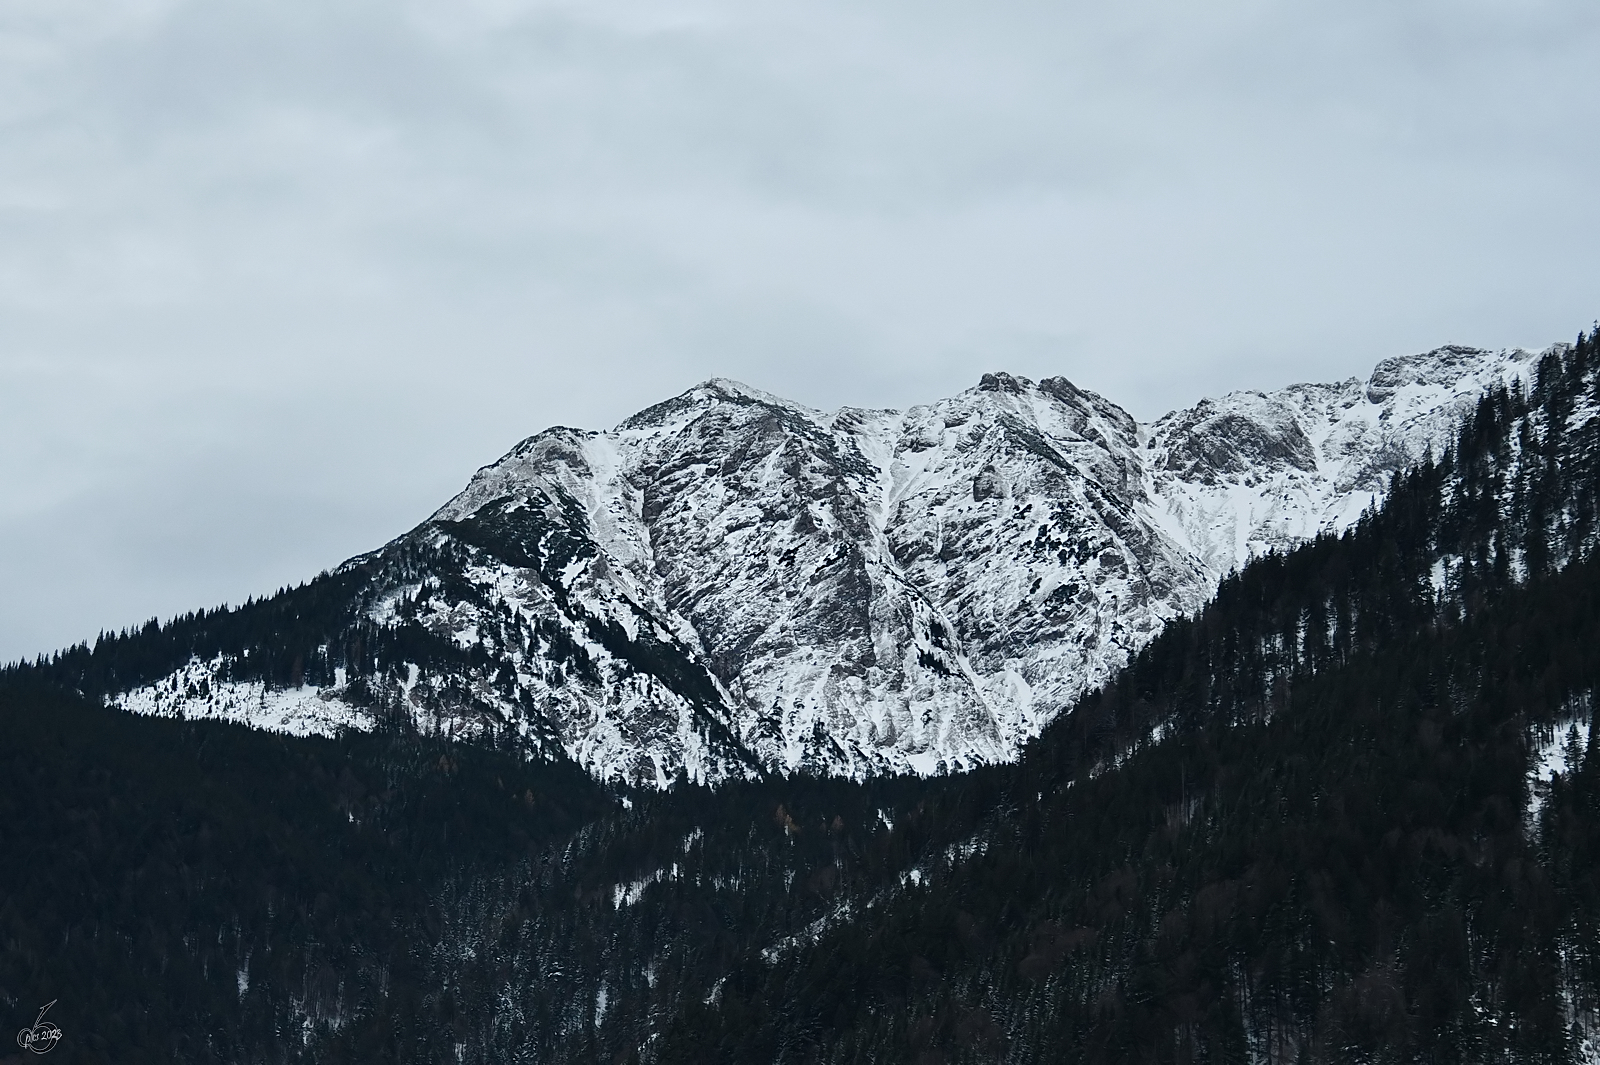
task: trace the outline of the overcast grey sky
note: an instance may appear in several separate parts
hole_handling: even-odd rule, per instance
[[[903,406],[960,391],[988,369],[1070,377],[1148,418],[1212,392],[1362,374],[1380,357],[1451,342],[1536,345],[1570,337],[1600,314],[1600,5],[1591,0],[1136,0],[1034,3],[417,0],[0,0],[0,658],[30,655],[144,619],[272,591],[400,534],[521,437],[554,423],[600,428],[711,375],[731,376],[813,405]]]

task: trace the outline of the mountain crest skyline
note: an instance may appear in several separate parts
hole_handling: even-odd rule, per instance
[[[889,772],[938,774],[1008,761],[1081,695],[1101,684],[1172,621],[1198,611],[1225,576],[1253,558],[1346,528],[1382,497],[1390,476],[1443,449],[1461,419],[1491,387],[1527,380],[1538,353],[1450,347],[1382,360],[1365,379],[1226,394],[1141,424],[1116,403],[1065,380],[989,372],[960,394],[898,411],[848,407],[822,412],[727,378],[711,378],[601,431],[556,426],[520,441],[414,529],[282,599],[318,598],[315,610],[293,609],[307,632],[296,649],[254,647],[255,659],[289,656],[287,673],[261,677],[248,646],[188,657],[109,696],[132,712],[230,719],[297,734],[375,727],[395,717],[446,735],[498,737],[571,758],[601,779],[665,786],[679,774],[707,783],[769,773],[811,772],[859,778]]]

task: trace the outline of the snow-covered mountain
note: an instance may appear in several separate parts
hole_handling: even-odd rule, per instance
[[[811,409],[728,380],[711,380],[601,433],[555,427],[522,442],[416,529],[336,573],[353,589],[343,608],[341,666],[285,686],[249,679],[236,655],[193,660],[172,675],[122,694],[120,704],[136,712],[224,717],[299,733],[368,726],[397,713],[430,730],[514,736],[567,753],[602,778],[663,785],[680,772],[705,782],[769,772],[934,773],[1007,760],[1085,690],[1100,683],[1171,620],[1204,604],[1224,575],[1253,556],[1346,527],[1381,496],[1389,474],[1443,448],[1459,419],[1491,385],[1528,376],[1535,353],[1449,347],[1381,362],[1368,379],[1230,394],[1141,425],[1118,406],[1059,377],[1037,382],[997,372],[960,395],[904,411]]]

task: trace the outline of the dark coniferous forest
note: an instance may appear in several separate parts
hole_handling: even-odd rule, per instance
[[[638,793],[602,788],[545,744],[456,744],[402,725],[333,739],[293,739],[220,723],[134,717],[102,706],[105,694],[216,649],[274,646],[242,667],[275,684],[400,652],[348,634],[337,574],[265,601],[117,635],[0,675],[0,1012],[22,1029],[48,1000],[63,1035],[52,1062],[1571,1062],[1600,1060],[1600,756],[1588,748],[1600,654],[1600,417],[1600,346],[1592,335],[1540,364],[1533,388],[1487,395],[1448,453],[1395,479],[1385,503],[1348,532],[1248,565],[1199,616],[1173,624],[1118,676],[1054,723],[1017,764],[935,779],[784,779]]]

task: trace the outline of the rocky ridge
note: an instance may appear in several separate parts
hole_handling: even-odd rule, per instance
[[[931,774],[1009,760],[1055,716],[1117,668],[1174,618],[1197,610],[1227,573],[1255,556],[1346,527],[1382,496],[1389,475],[1444,447],[1458,421],[1490,386],[1527,377],[1536,354],[1449,347],[1383,361],[1367,379],[1227,394],[1141,425],[1118,406],[1059,377],[1036,382],[996,372],[963,394],[904,411],[816,411],[729,380],[711,380],[601,433],[555,427],[520,443],[415,530],[340,569],[359,579],[343,625],[356,640],[386,651],[291,686],[239,679],[238,663],[220,655],[121,694],[119,704],[136,712],[228,718],[297,733],[371,727],[388,715],[451,734],[510,736],[569,755],[603,779],[664,786],[680,773],[704,782],[771,772]]]

